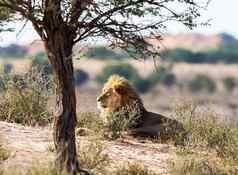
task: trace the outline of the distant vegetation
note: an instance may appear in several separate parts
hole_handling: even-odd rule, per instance
[[[236,79],[232,77],[227,77],[223,79],[223,84],[226,91],[229,92],[233,91],[236,87],[238,83]]]
[[[31,63],[31,67],[36,67],[38,70],[42,71],[46,74],[52,74],[53,70],[52,71],[52,66],[50,65],[48,60],[46,54],[42,52],[41,52],[37,54],[33,57],[32,58]]]
[[[46,54],[42,52],[37,54],[31,59],[31,67],[34,67],[38,69],[38,71],[42,71],[43,73],[47,75],[51,75],[53,72],[52,66],[50,65],[46,55]],[[86,82],[89,78],[89,75],[84,71],[79,69],[75,69],[74,72],[75,85],[81,85]]]
[[[5,58],[21,58],[25,56],[26,56],[27,52],[27,49],[26,48],[16,44],[11,44],[11,45],[4,47],[0,47],[0,57]]]
[[[85,54],[86,57],[91,58],[95,58],[104,60],[108,60],[112,59],[121,60],[129,57],[128,55],[125,51],[117,49],[117,50],[108,48],[104,46],[96,46],[98,47],[93,47],[88,49],[88,50]]]
[[[158,71],[152,73],[145,78],[140,77],[140,76],[135,68],[131,65],[127,63],[116,63],[112,64],[109,64],[104,67],[100,73],[96,76],[96,80],[101,84],[105,83],[108,78],[113,74],[117,74],[124,77],[128,79],[132,84],[139,92],[143,93],[147,92],[157,84],[160,83],[168,87],[174,85],[176,81],[176,79],[175,75],[169,72],[166,68],[162,67],[160,67]]]
[[[219,45],[213,49],[210,49],[202,51],[195,52],[189,49],[181,48],[178,47],[173,49],[164,50],[160,52],[161,58],[163,60],[175,62],[199,63],[218,63],[220,62],[228,64],[233,63],[238,63],[238,40],[232,36],[225,33],[219,34],[220,41]],[[105,60],[123,60],[127,59],[131,57],[128,53],[120,49],[112,49],[105,46],[102,45],[89,48],[84,54],[86,57],[91,58]],[[27,48],[16,44],[12,44],[5,47],[0,47],[0,57],[5,59],[10,58],[21,58],[27,56]],[[45,54],[44,53],[40,53],[35,56],[39,57],[44,58]]]
[[[171,86],[176,84],[176,77],[170,70],[166,68],[161,66],[157,71],[151,73],[148,77],[148,79],[151,85],[159,83],[161,83],[166,86],[168,87],[172,87]]]
[[[11,73],[12,69],[13,69],[13,65],[9,63],[5,63],[4,65],[3,63],[3,73],[7,74]]]
[[[207,76],[202,74],[199,74],[195,76],[195,78],[190,81],[189,81],[188,85],[189,89],[193,92],[206,91],[211,93],[215,91],[216,89],[216,85],[215,81],[211,79],[211,78]]]
[[[202,51],[194,52],[189,49],[181,48],[170,49],[162,51],[161,50],[160,56],[161,54],[161,59],[168,61],[178,62],[197,63],[217,63],[221,62],[229,64],[230,63],[238,63],[238,42],[235,38],[228,34],[223,33],[219,35],[221,41],[217,48]],[[126,59],[130,57],[127,53],[121,50],[110,49],[110,48],[103,46],[96,46],[98,47],[93,47],[88,50],[85,55],[90,58],[93,58],[105,60],[119,60]]]
[[[194,52],[190,50],[182,48],[178,48],[166,50],[161,52],[161,59],[169,61],[177,62],[198,63],[216,63],[220,62],[227,63],[238,63],[238,40],[227,34],[220,34],[221,42],[217,48],[212,50],[202,51],[198,52]]]
[[[89,80],[89,75],[84,71],[79,69],[75,69],[77,70],[74,70],[74,75],[75,85],[81,85],[85,83],[85,82]]]

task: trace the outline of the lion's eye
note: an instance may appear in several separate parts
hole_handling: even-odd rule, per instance
[[[105,94],[107,95],[105,96],[110,96],[112,94],[109,92]]]

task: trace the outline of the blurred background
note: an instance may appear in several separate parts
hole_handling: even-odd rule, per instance
[[[155,60],[148,59],[136,60],[122,50],[109,48],[107,44],[102,41],[91,41],[75,45],[74,52],[75,80],[77,87],[77,108],[78,112],[93,111],[97,111],[96,104],[96,97],[100,94],[103,84],[111,74],[118,74],[123,76],[130,80],[130,81],[140,94],[146,107],[150,110],[164,114],[171,115],[175,105],[185,100],[193,101],[201,107],[209,108],[224,116],[224,119],[234,122],[238,120],[238,49],[238,24],[232,18],[235,14],[238,3],[234,0],[230,0],[229,4],[224,0],[212,1],[210,5],[203,15],[205,20],[209,20],[211,25],[199,27],[193,31],[175,24],[162,33],[163,39],[162,41],[155,39],[148,39],[151,44],[159,48],[160,58]],[[31,25],[27,24],[22,31],[7,32],[0,34],[0,66],[3,73],[18,75],[23,75],[33,67],[37,67],[44,71],[47,75],[51,76],[52,71],[45,54],[44,47],[42,43],[34,32]],[[21,28],[22,23],[11,23],[9,27]],[[53,102],[49,104],[49,108],[54,108]],[[222,11],[224,7],[228,10]]]

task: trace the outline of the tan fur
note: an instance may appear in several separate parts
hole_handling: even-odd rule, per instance
[[[125,78],[118,75],[112,75],[104,85],[102,92],[102,93],[98,98],[99,101],[107,106],[106,110],[109,112],[113,112],[117,111],[123,107],[127,106],[129,104],[136,103],[142,111],[144,109],[142,101],[139,96],[135,90]],[[110,93],[110,96],[106,96],[109,95]]]
[[[106,115],[112,112],[115,112],[126,108],[128,110],[132,109],[134,111],[136,107],[139,116],[140,114],[140,118],[138,119],[138,123],[135,128],[131,129],[131,133],[135,135],[152,136],[157,136],[163,140],[174,139],[180,134],[185,131],[182,125],[177,121],[155,113],[149,112],[144,108],[142,101],[136,91],[130,84],[126,79],[118,75],[112,75],[104,85],[101,95],[97,99],[100,110],[102,115]]]

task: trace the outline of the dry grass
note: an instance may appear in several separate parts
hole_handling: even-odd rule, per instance
[[[1,98],[0,107],[0,120],[11,122],[20,123],[24,125],[43,125],[48,124],[51,119],[47,110],[47,102],[49,97],[48,84],[48,79],[35,69],[33,69],[23,76],[4,74],[0,76],[0,79],[4,81],[2,82],[3,90],[3,94]]]
[[[115,171],[113,174],[116,175],[156,175],[156,173],[154,173],[154,172],[150,170],[146,167],[141,164],[135,163],[130,163],[126,165],[124,165],[120,167],[116,170]]]
[[[44,165],[37,163],[32,163],[31,167],[23,170],[22,167],[16,167],[12,169],[5,169],[2,171],[0,171],[0,175],[58,175],[57,171],[54,169],[52,165]],[[68,175],[68,174],[64,172],[60,175]]]
[[[4,161],[8,159],[10,155],[9,149],[8,151],[3,145],[0,145],[0,164]]]
[[[177,117],[181,120],[186,128],[189,132],[189,138],[184,148],[178,148],[176,153],[179,157],[178,159],[173,161],[171,165],[171,175],[176,175],[233,175],[238,173],[238,127],[230,127],[225,123],[219,120],[219,118],[216,113],[210,110],[203,110],[199,109],[194,103],[190,102],[186,102],[181,104],[175,108],[175,113]]]
[[[218,156],[226,159],[230,159],[234,160],[238,162],[238,127],[231,127],[227,125],[224,121],[218,120],[221,118],[218,114],[213,111],[209,110],[200,109],[193,103],[190,102],[186,103],[186,102],[176,108],[175,111],[176,117],[181,120],[185,127],[189,132],[190,135],[188,141],[187,145],[190,146],[202,148],[207,148],[212,149],[216,151]]]
[[[105,151],[105,146],[101,141],[97,140],[94,140],[89,143],[82,144],[82,142],[78,147],[78,157],[81,168],[87,171],[91,174],[107,174],[107,168],[110,163],[110,160],[107,154],[103,153],[104,149]]]
[[[100,117],[98,113],[90,112],[82,112],[77,114],[77,118],[78,122],[77,121],[76,135],[79,136],[95,136],[98,138],[103,137],[104,133],[104,121]]]
[[[219,159],[209,156],[201,156],[195,155],[197,156],[192,155],[194,156],[181,157],[175,161],[171,163],[171,175],[235,175],[238,173],[238,169],[234,164],[230,164]]]

